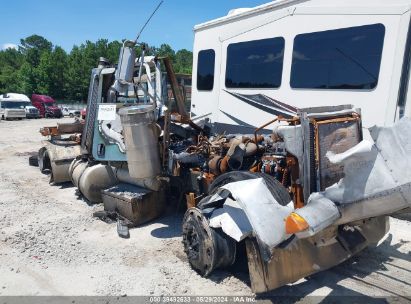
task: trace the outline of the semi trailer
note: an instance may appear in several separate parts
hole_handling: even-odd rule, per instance
[[[300,1],[283,0],[255,8],[234,11],[228,16],[196,27],[191,112],[186,111],[184,100],[169,59],[142,55],[137,57],[135,51],[136,41],[124,41],[116,67],[102,57],[91,75],[86,115],[78,155],[69,166],[67,176],[90,203],[102,203],[107,214],[115,213],[131,226],[137,226],[159,217],[170,205],[183,203],[188,207],[182,223],[183,246],[190,264],[200,275],[208,276],[216,269],[229,267],[246,255],[253,291],[260,294],[341,263],[370,245],[377,244],[389,230],[389,214],[408,211],[411,206],[410,142],[408,110],[409,26],[411,5],[410,1],[374,2],[334,1],[332,7],[326,0]],[[176,105],[177,112],[170,112],[162,69],[166,71]],[[321,60],[310,56],[317,53],[313,44],[330,48]],[[320,63],[329,78],[314,79],[321,71],[314,66]],[[299,54],[297,48],[310,50]],[[292,79],[292,70],[300,76]],[[395,51],[388,44],[396,42]],[[286,37],[277,38],[279,31]],[[373,45],[371,57],[368,46]]]

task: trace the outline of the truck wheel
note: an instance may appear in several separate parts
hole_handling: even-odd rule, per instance
[[[189,208],[184,217],[182,230],[184,250],[187,255],[190,264],[201,276],[208,276],[214,269],[227,267],[234,264],[236,255],[236,241],[222,232],[221,229],[214,229],[209,226],[208,221],[203,215],[199,209],[195,208]]]
[[[38,163],[40,171],[40,172],[45,173],[51,170],[51,164],[49,156],[46,148],[44,147],[40,149],[38,155]]]
[[[74,116],[73,113],[70,113],[69,116],[71,118],[75,117]]]
[[[29,165],[31,166],[38,167],[39,163],[38,162],[38,156],[36,155],[32,156],[30,156],[29,159]]]
[[[208,276],[214,269],[230,266],[236,261],[237,242],[227,235],[220,229],[211,228],[208,221],[200,211],[206,207],[201,202],[207,203],[206,199],[201,201],[196,208],[191,208],[187,210],[183,220],[183,239],[184,249],[187,255],[190,265],[203,276]],[[224,174],[216,178],[210,186],[209,196],[213,194],[221,187],[229,183],[248,179],[263,178],[266,183],[269,190],[278,203],[284,206],[290,202],[291,198],[286,188],[273,177],[269,175],[261,173],[254,173],[246,171],[232,171]]]

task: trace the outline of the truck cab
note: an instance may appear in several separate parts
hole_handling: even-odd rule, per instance
[[[7,93],[0,96],[0,117],[5,120],[12,119],[22,119],[26,117],[26,112],[25,107],[30,104],[30,100],[27,96],[23,94],[11,93]]]
[[[44,118],[61,118],[63,115],[61,109],[57,106],[55,101],[52,97],[45,95],[32,94],[32,105],[38,109],[40,113],[40,116]]]

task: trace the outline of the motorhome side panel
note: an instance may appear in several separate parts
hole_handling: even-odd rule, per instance
[[[233,93],[244,95],[264,94],[270,97],[300,108],[315,106],[335,105],[347,103],[351,103],[362,109],[364,115],[363,120],[365,126],[376,124],[382,125],[393,122],[395,114],[396,103],[395,99],[390,99],[391,82],[394,76],[398,77],[400,65],[396,60],[395,52],[398,45],[403,47],[404,42],[398,43],[400,16],[394,15],[372,15],[368,16],[360,15],[329,16],[319,15],[294,15],[263,26],[246,33],[224,41],[222,47],[222,65],[220,79],[221,93],[219,103],[219,115],[221,123],[232,122],[232,118],[226,115],[236,109],[235,115],[237,119],[249,125],[258,126],[269,120],[272,115],[240,100]],[[364,78],[373,77],[376,81],[375,87],[365,87],[357,90],[347,84],[347,88],[322,88],[308,87],[304,88],[292,87],[291,81],[296,76],[292,75],[293,56],[307,56],[303,53],[297,53],[294,49],[294,43],[297,36],[304,33],[320,33],[326,31],[366,26],[379,25],[383,32],[380,36],[382,48],[379,72],[374,72],[379,69],[368,70],[367,61],[364,56],[363,62],[351,56],[350,45],[340,45],[339,50],[341,61],[345,62],[347,73],[352,73],[351,77],[355,78],[359,74],[365,74]],[[240,42],[260,40],[270,38],[283,38],[285,42],[283,60],[282,76],[278,88],[251,88],[246,85],[241,88],[241,84],[235,88],[227,88],[227,60],[231,62],[227,55],[227,50],[233,45]],[[250,52],[248,58],[251,62],[252,57],[265,56],[264,60],[268,65],[270,60],[274,60],[282,55],[277,49],[276,53],[269,53],[254,55]],[[295,73],[312,73],[305,78],[321,78],[320,71],[314,69],[310,71],[293,71]],[[261,78],[259,69],[250,69],[248,74],[253,74],[252,78]],[[358,36],[353,35],[348,39],[362,39],[360,29]],[[331,66],[327,73],[336,73]],[[398,84],[392,90],[398,91]],[[386,121],[386,116],[391,117],[390,121]],[[264,79],[258,84],[263,86]],[[241,74],[245,74],[244,68]],[[327,77],[333,78],[333,74]]]
[[[297,107],[319,106],[351,103],[363,109],[363,120],[365,126],[390,124],[394,121],[401,70],[407,30],[403,27],[409,20],[409,14],[349,14],[339,15],[334,12],[327,15],[323,9],[319,15],[305,8],[304,14],[299,15],[297,6],[294,11],[289,8],[272,11],[239,20],[197,30],[194,51],[196,60],[200,49],[216,45],[221,39],[221,68],[216,70],[214,81],[218,81],[220,90],[217,112],[214,100],[212,107],[199,92],[193,93],[196,110],[192,109],[198,116],[206,114],[205,108],[214,110],[213,121],[225,125],[239,125],[253,127],[261,125],[273,117],[272,112],[263,110],[250,102],[243,101],[252,95],[262,94]],[[341,61],[354,80],[360,76],[371,79],[373,84],[358,88],[348,83],[339,87],[323,88],[295,88],[292,82],[295,77],[292,67],[296,56],[302,55],[295,52],[295,40],[306,35],[332,36],[334,32],[343,36],[348,32],[346,40],[336,47],[339,51],[333,56],[339,56],[339,61],[334,69],[341,66]],[[361,54],[362,58],[355,58],[350,49],[357,47],[349,40],[356,41],[367,40],[381,46],[380,54],[367,55],[367,50]],[[273,84],[256,83],[255,87],[249,83],[244,85],[247,79],[261,79],[270,72],[264,66],[264,61],[268,63],[277,60],[277,65],[272,65],[283,75]],[[276,46],[275,41],[268,41],[276,38],[284,40],[283,53],[277,42],[277,49],[272,52],[263,52],[264,45],[260,41],[268,39],[267,43]],[[237,68],[238,75],[248,75],[245,80],[241,76],[233,86],[231,74],[235,73]],[[317,69],[305,71],[311,78],[319,77]],[[331,63],[328,71],[330,77],[339,78],[338,73],[333,73],[333,68]],[[247,59],[256,59],[257,64],[249,64],[249,69],[245,68]],[[381,56],[373,63],[366,57]],[[248,51],[241,55],[242,42]],[[367,32],[375,32],[372,37],[366,37]],[[195,83],[196,70],[193,75]],[[253,41],[257,43],[245,44]],[[279,67],[282,62],[282,71]],[[215,92],[211,96],[216,97]]]
[[[207,30],[196,33],[193,52],[193,76],[192,91],[191,114],[193,119],[207,118],[211,121],[218,121],[218,96],[220,91],[218,77],[220,73],[221,57],[221,42],[219,41],[218,28]]]
[[[398,105],[396,115],[397,120],[403,116],[411,117],[411,93],[410,89],[411,85],[411,76],[410,78],[411,70],[410,72],[411,66],[411,12],[406,13],[408,14],[404,14],[401,28],[406,34],[406,44],[403,53],[398,52],[396,56],[403,58],[401,73],[400,84],[398,95]]]

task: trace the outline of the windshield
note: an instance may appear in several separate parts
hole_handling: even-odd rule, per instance
[[[56,107],[56,104],[54,103],[44,103],[44,104],[46,108],[51,107]]]
[[[20,101],[2,101],[1,104],[1,108],[16,109],[23,109],[27,106],[28,106],[32,105],[28,102]]]

